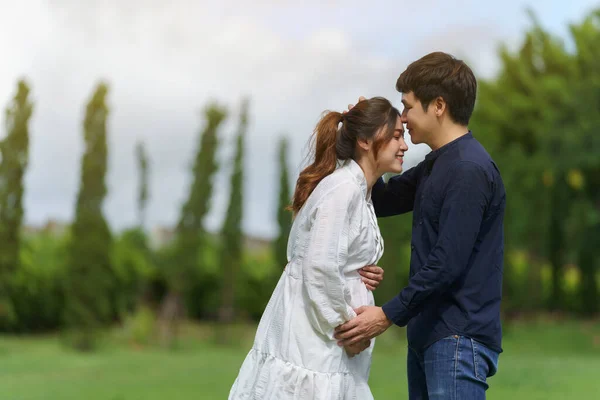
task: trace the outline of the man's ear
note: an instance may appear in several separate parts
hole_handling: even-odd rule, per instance
[[[447,107],[447,104],[444,99],[440,96],[437,97],[437,98],[432,101],[431,106],[433,106],[436,117],[441,117]]]

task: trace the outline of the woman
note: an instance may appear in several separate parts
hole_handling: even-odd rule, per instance
[[[364,305],[374,305],[373,297],[358,272],[363,266],[376,264],[383,252],[383,243],[370,197],[372,185],[386,172],[401,173],[404,152],[408,150],[403,137],[403,129],[398,110],[386,99],[375,98],[360,102],[345,114],[329,111],[318,124],[315,131],[314,162],[301,172],[296,185],[292,207],[294,219],[288,243],[288,262],[260,321],[252,349],[247,356],[229,394],[229,400],[248,399],[309,399],[313,400],[372,399],[368,381],[373,344],[369,342],[343,348],[338,346],[333,336],[335,328],[356,316],[354,309]]]

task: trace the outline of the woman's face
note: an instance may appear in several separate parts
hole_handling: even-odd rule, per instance
[[[404,154],[408,149],[408,148],[404,140],[404,130],[400,115],[397,119],[393,138],[379,149],[377,157],[377,169],[381,174],[388,173],[398,173],[402,172],[403,158]]]

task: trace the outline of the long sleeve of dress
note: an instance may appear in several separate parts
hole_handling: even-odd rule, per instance
[[[354,186],[341,184],[329,191],[316,207],[313,221],[310,231],[310,237],[302,267],[303,283],[308,299],[307,314],[314,329],[334,341],[333,332],[336,327],[353,318],[357,315],[346,300],[348,290],[342,273],[342,269],[347,261],[348,252],[349,222],[354,199],[358,196],[358,188]]]

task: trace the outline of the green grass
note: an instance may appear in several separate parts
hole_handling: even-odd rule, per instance
[[[593,399],[600,398],[600,324],[544,322],[540,323],[514,326],[506,333],[503,346],[504,350],[500,357],[498,374],[488,380],[489,385],[488,399],[533,400]],[[398,399],[407,398],[407,394],[405,358],[406,354],[404,340],[399,349],[394,349],[394,344],[387,340],[375,350],[370,383],[375,399]]]
[[[236,344],[225,347],[214,344],[212,330],[205,326],[195,326],[187,330],[176,351],[169,351],[154,347],[140,349],[129,345],[116,334],[99,351],[91,354],[81,354],[65,349],[56,337],[0,337],[0,399],[29,400],[55,399],[66,400],[164,400],[168,396],[174,399],[226,399],[229,389],[250,346],[254,331],[254,326],[237,326],[234,333]],[[507,330],[504,343],[505,352],[500,357],[498,374],[489,380],[488,399],[531,400],[595,399],[600,397],[600,324],[569,321],[542,321],[537,323],[515,324]],[[403,399],[407,397],[405,356],[406,346],[402,330],[396,329],[378,338],[373,363],[370,383],[376,399]]]

